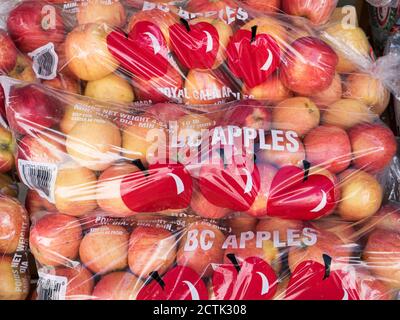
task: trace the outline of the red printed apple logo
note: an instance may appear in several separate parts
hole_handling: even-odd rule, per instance
[[[228,64],[229,68],[234,75],[242,80],[248,88],[253,88],[266,81],[271,74],[279,67],[281,60],[281,53],[279,46],[272,36],[265,34],[257,34],[257,26],[253,26],[252,31],[246,30],[239,30],[232,38],[227,48]]]
[[[124,202],[133,212],[142,213],[156,212],[171,209],[184,209],[188,207],[191,201],[192,189],[192,179],[190,175],[182,164],[173,164],[163,165],[158,164],[154,165],[150,165],[148,170],[144,170],[131,173],[124,178],[121,183],[121,195]]]
[[[310,260],[300,263],[292,274],[286,291],[285,299],[290,300],[359,300],[359,296],[355,288],[350,288],[344,279],[345,279],[345,273],[341,271],[331,271],[331,258],[327,255],[323,255],[324,265]]]
[[[326,176],[317,174],[313,175],[309,175],[310,164],[304,160],[304,170],[295,166],[287,166],[280,169],[273,179],[267,204],[267,215],[286,219],[303,220],[313,220],[332,213],[336,205],[336,198],[334,182]]]
[[[128,36],[121,30],[116,30],[110,33],[107,37],[107,44],[108,48],[112,54],[120,63],[122,68],[136,76],[146,80],[156,77],[161,77],[165,75],[169,66],[167,45],[164,37],[159,27],[154,23],[146,21],[142,21],[135,24],[134,28],[130,32]]]
[[[168,272],[161,278],[158,272],[152,272],[144,287],[138,292],[137,300],[208,300],[208,291],[204,282],[195,271],[188,267],[180,266],[176,266]]]
[[[234,254],[228,254],[227,257],[231,260],[232,264],[226,265],[220,265],[214,272],[212,280],[213,288],[217,300],[271,300],[277,291],[277,277],[274,271],[270,265],[262,259],[257,257],[251,257],[246,259],[241,263],[238,262]]]
[[[236,163],[233,158],[231,163],[226,164],[223,156],[218,160],[213,160],[206,164],[203,164],[200,170],[199,183],[200,190],[204,197],[211,203],[218,207],[231,209],[232,210],[242,212],[249,210],[257,197],[260,186],[260,175],[257,166],[250,160],[244,160],[243,163]]]
[[[189,69],[212,69],[216,59],[220,44],[219,41],[219,35],[217,29],[211,24],[207,22],[199,22],[195,24],[190,24],[185,19],[181,19],[181,23],[175,24],[170,27],[170,36],[172,48],[178,59],[182,64],[185,67]]]

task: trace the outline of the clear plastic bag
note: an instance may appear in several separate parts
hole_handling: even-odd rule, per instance
[[[386,219],[388,204],[385,194],[389,167],[397,151],[396,139],[375,113],[359,100],[345,99],[321,109],[306,97],[291,98],[275,105],[253,100],[204,107],[166,104],[126,106],[96,100],[55,90],[38,84],[27,84],[5,77],[0,77],[6,98],[7,117],[18,143],[17,161],[19,177],[31,189],[27,203],[33,225],[30,237],[30,246],[40,269],[39,299],[83,298],[98,299],[172,299],[209,298],[210,288],[218,288],[211,296],[220,299],[271,299],[278,289],[273,284],[283,276],[292,288],[280,292],[288,299],[364,299],[393,298],[398,288],[397,208],[392,209],[394,216]],[[257,248],[239,250],[246,258],[236,261],[227,249],[235,248],[233,236],[239,230],[244,232],[244,241]],[[232,287],[236,293],[219,291],[221,286],[232,281],[255,282],[252,292]],[[209,237],[219,250],[185,251],[182,247],[193,245],[194,234],[203,234],[198,240],[206,249]],[[313,278],[301,286],[301,294],[294,289],[305,268],[315,270]],[[327,293],[318,278],[330,266],[332,274]],[[255,227],[275,221],[267,234],[251,235]],[[309,226],[335,231],[320,234],[316,243]],[[249,270],[256,264],[263,275],[257,281]],[[281,248],[290,247],[289,267],[285,264]],[[180,278],[179,291],[169,291]],[[267,242],[265,252],[255,242]],[[145,229],[140,226],[158,227],[167,231]],[[191,233],[192,223],[200,226]],[[41,117],[31,110],[41,109]],[[285,235],[285,240],[279,241],[279,234]],[[210,223],[216,225],[209,233]],[[71,293],[67,290],[71,278]]]

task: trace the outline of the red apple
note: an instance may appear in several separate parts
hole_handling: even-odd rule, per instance
[[[382,207],[375,215],[371,217],[370,221],[367,222],[366,227],[369,231],[372,228],[377,228],[385,230],[390,231],[400,232],[400,209],[398,205],[393,203],[391,203]]]
[[[389,165],[396,153],[397,149],[397,143],[394,135],[390,129],[380,124],[360,124],[350,129],[349,134],[350,139],[353,152],[353,163],[355,167],[372,173],[376,173],[385,169]]]
[[[36,219],[36,215],[40,219],[39,214],[45,214],[49,212],[55,212],[57,211],[55,205],[51,203],[44,198],[41,197],[36,191],[32,190],[28,190],[27,195],[25,201],[25,205],[26,209],[30,216],[32,220]]]
[[[229,233],[236,235],[240,235],[243,232],[254,231],[259,220],[255,218],[248,215],[239,214],[234,216],[233,216],[226,220],[226,223],[229,228]]]
[[[338,57],[334,50],[327,44],[323,41],[314,37],[309,36],[297,39],[290,45],[291,49],[287,51],[282,63],[281,72],[281,79],[286,87],[299,94],[309,96],[317,92],[328,89],[334,79],[336,67],[338,63]]]
[[[352,159],[352,149],[348,135],[345,130],[335,126],[325,125],[324,126],[320,126],[314,129],[305,137],[304,142],[307,160],[314,166],[319,166],[327,169],[335,174],[345,170],[349,167]]]
[[[326,23],[330,18],[333,12],[336,7],[337,1],[335,0],[282,0],[282,7],[285,12],[291,15],[299,16],[308,18],[314,25],[322,25]]]
[[[0,29],[0,74],[7,74],[12,70],[13,70],[16,64],[17,56],[17,50],[13,42],[10,38],[6,32]]]
[[[250,8],[263,13],[273,13],[279,11],[281,3],[281,0],[240,0],[240,2],[242,2]]]
[[[50,127],[59,122],[61,114],[57,100],[50,97],[35,85],[28,85],[23,87],[12,87],[9,98],[9,103],[7,111],[7,116],[10,126],[19,133],[23,134],[38,130],[41,131]]]
[[[12,10],[9,15],[7,22],[7,27],[10,35],[20,50],[25,53],[28,53],[51,42],[57,47],[64,39],[66,31],[60,9],[54,6],[50,6],[43,1],[24,1]]]
[[[30,237],[30,246],[32,253],[37,261],[43,265],[56,266],[65,265],[78,256],[78,251],[82,236],[82,229],[78,219],[73,217],[61,214],[50,214],[45,216],[36,223],[31,230]]]
[[[0,195],[0,255],[11,254],[17,251],[22,251],[28,237],[29,220],[27,213],[20,203],[17,200],[7,196]]]
[[[146,113],[153,115],[153,117],[157,117],[161,122],[167,124],[171,121],[177,121],[175,120],[183,117],[188,114],[189,111],[185,110],[184,106],[178,105],[180,104],[166,103],[156,103],[158,104],[153,104],[146,109]]]

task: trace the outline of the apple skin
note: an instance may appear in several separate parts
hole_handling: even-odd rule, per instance
[[[288,14],[307,18],[315,25],[322,25],[326,23],[330,18],[333,12],[336,7],[337,1],[335,0],[282,0],[282,7],[284,11]]]
[[[0,195],[0,253],[1,255],[14,253],[18,248],[19,242],[23,239],[27,240],[28,236],[29,221],[28,216],[26,210],[22,206],[17,200],[10,197],[4,195]]]
[[[320,92],[317,92],[309,97],[318,107],[320,107],[321,111],[326,107],[332,104],[341,99],[343,92],[342,84],[342,80],[339,74],[337,72],[330,86],[326,89]]]
[[[353,165],[357,168],[364,170],[371,173],[377,173],[384,170],[390,163],[393,159],[397,151],[397,143],[393,132],[388,128],[379,124],[359,124],[349,130],[349,135],[354,156],[353,157]]]
[[[320,119],[320,112],[317,106],[310,99],[302,97],[295,97],[283,101],[273,108],[272,113],[273,128],[287,131],[288,130],[293,130],[300,136],[307,134],[312,129],[318,126]]]
[[[94,228],[90,228],[89,232],[84,235],[79,248],[79,255],[82,262],[85,266],[95,274],[99,273],[103,274],[113,271],[122,270],[128,266],[128,243],[129,235],[127,231],[124,227],[115,225],[104,225]]]
[[[375,214],[381,206],[383,198],[383,192],[382,187],[376,179],[375,177],[362,170],[354,169],[348,169],[339,175],[339,182],[342,198],[338,205],[337,212],[345,221],[358,221],[369,217]]]
[[[62,90],[70,93],[77,94],[81,94],[81,85],[78,79],[72,75],[68,73],[58,73],[57,77],[51,80],[43,80],[42,83],[43,84],[55,89]]]
[[[380,229],[374,231],[369,237],[363,253],[363,258],[365,261],[369,270],[379,279],[392,288],[399,289],[400,287],[400,271],[398,267],[400,260],[400,233],[396,232],[392,232],[385,230],[378,230]]]
[[[188,114],[188,112],[185,108],[184,106],[178,104],[168,103],[156,103],[158,104],[153,104],[147,108],[146,109],[146,113],[153,115],[153,117],[157,117],[161,122],[167,124],[171,121],[181,118]]]
[[[190,206],[192,211],[199,216],[204,218],[213,219],[219,219],[223,218],[227,216],[231,213],[231,210],[227,208],[218,207],[209,202],[203,195],[195,184],[194,188],[194,192],[193,192]]]
[[[326,126],[319,126],[308,133],[304,140],[307,161],[308,161],[314,166],[320,166],[327,169],[335,174],[345,170],[349,167],[352,160],[352,150],[349,137],[345,130],[338,127],[324,125]]]
[[[274,217],[275,218],[270,218],[260,219],[256,227],[256,231],[265,232],[270,232],[272,236],[274,231],[279,232],[279,240],[283,242],[287,242],[287,232],[289,229],[299,231],[303,230],[303,222],[298,220],[290,220],[282,219]]]
[[[193,223],[186,228],[185,233],[181,238],[177,254],[177,264],[181,266],[189,267],[199,275],[202,277],[206,278],[212,275],[213,271],[212,264],[218,264],[222,263],[224,255],[224,251],[222,247],[225,237],[223,233],[214,225],[204,222],[196,222],[198,223]],[[215,236],[211,249],[207,250],[203,250],[199,244],[196,249],[192,251],[185,251],[185,244],[187,240],[187,233],[192,230],[198,230],[199,236],[204,230],[213,232]],[[206,236],[206,240],[210,240],[210,238]],[[198,235],[197,239],[199,239]]]
[[[140,279],[130,273],[126,272],[112,272],[102,277],[95,287],[92,294],[93,300],[135,300],[138,293],[144,284]]]
[[[129,82],[124,79],[120,76],[115,74],[110,74],[104,78],[97,80],[93,81],[89,81],[86,86],[84,94],[89,97],[93,98],[100,101],[107,101],[119,103],[130,103],[134,101],[135,97],[133,90]]]
[[[43,265],[55,267],[68,264],[70,260],[74,260],[78,255],[79,246],[82,238],[82,229],[78,219],[73,217],[61,214],[50,214],[45,216],[36,223],[31,230],[29,242],[32,253],[38,262]]]
[[[240,0],[240,2],[242,2],[250,8],[263,13],[271,13],[278,12],[280,8],[281,4],[281,0]]]
[[[238,214],[240,215],[229,217],[226,221],[227,226],[230,228],[229,233],[239,236],[242,232],[254,231],[258,222],[258,219],[250,216],[248,215],[244,215]]]
[[[322,115],[321,124],[328,124],[340,127],[347,130],[356,125],[362,123],[366,123],[373,122],[378,116],[374,115],[367,105],[361,101],[352,99],[340,99],[326,108]]]
[[[77,19],[78,23],[82,25],[90,23],[105,23],[113,27],[123,27],[126,21],[126,15],[124,7],[119,0],[115,0],[107,3],[96,0],[90,0],[78,4]]]
[[[25,206],[28,213],[32,221],[34,221],[38,219],[40,219],[40,215],[45,214],[49,212],[57,212],[56,206],[40,196],[36,191],[32,190],[28,190],[27,195],[25,201]]]
[[[58,276],[67,278],[67,284],[65,296],[65,300],[87,300],[91,299],[91,295],[94,287],[94,277],[89,270],[82,266],[78,266],[76,267],[67,267],[57,268],[53,270],[47,269],[46,272],[47,273]]]
[[[366,229],[375,229],[375,228],[389,231],[400,232],[400,214],[399,205],[391,203],[384,206],[380,209],[376,215],[372,216],[370,220],[366,224]]]
[[[52,28],[49,24],[47,30],[42,26],[47,24],[48,22],[45,16],[53,13],[49,10],[44,10],[47,2],[37,1],[24,1],[12,10],[9,15],[7,21],[7,28],[13,41],[22,52],[28,53],[51,42],[56,46],[56,47],[64,41],[66,31],[62,16],[59,8],[51,6],[51,9],[54,10],[55,16],[52,20],[56,23]]]
[[[11,132],[5,128],[1,126],[0,127],[0,173],[5,173],[10,171],[14,166],[14,159],[15,143]]]
[[[108,49],[106,39],[108,35],[112,30],[106,24],[87,24],[78,26],[69,33],[65,41],[65,58],[68,63],[68,67],[76,77],[83,80],[90,81],[101,79],[115,71],[119,65],[118,61],[113,56]]]
[[[0,260],[0,300],[25,300],[29,294],[30,284],[30,278],[28,272],[21,272],[20,268],[13,268],[13,256],[4,255]],[[16,278],[20,279],[17,284]]]
[[[37,79],[32,67],[32,60],[27,56],[23,54],[19,53],[17,56],[16,64],[14,68],[9,72],[8,76],[16,79],[19,80],[27,82],[38,82],[38,79]]]
[[[94,172],[84,167],[82,167],[73,162],[64,163],[59,169],[55,185],[55,205],[58,211],[73,216],[82,216],[89,213],[97,208],[96,195],[96,187],[97,179]]]
[[[135,214],[126,206],[121,197],[120,186],[123,179],[126,175],[130,174],[139,170],[140,169],[136,166],[127,162],[117,163],[107,169],[99,176],[97,184],[97,191],[96,189],[97,197],[97,202],[100,208],[106,212],[111,216],[120,217],[126,217]]]
[[[13,42],[6,32],[5,31],[0,29],[0,74],[7,74],[12,70],[13,70],[16,64],[17,56],[17,50]]]
[[[338,61],[338,56],[328,44],[317,38],[308,36],[297,39],[291,45],[291,50],[287,51],[282,63],[280,76],[283,83],[287,88],[301,95],[308,96],[320,91],[328,89],[335,77],[335,72]]]
[[[23,87],[12,87],[9,97],[9,104],[7,110],[7,116],[10,126],[16,131],[21,134],[28,134],[32,131],[41,130],[52,127],[54,124],[58,123],[61,117],[61,109],[57,100],[50,97],[35,85],[30,84]]]
[[[151,272],[156,271],[161,275],[165,273],[174,263],[176,256],[176,245],[177,241],[174,235],[168,230],[161,228],[138,226],[132,233],[129,240],[128,261],[130,270],[139,277],[145,279]]]

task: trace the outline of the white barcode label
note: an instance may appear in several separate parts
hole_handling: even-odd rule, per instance
[[[50,203],[55,203],[54,193],[56,178],[57,178],[58,168],[56,164],[41,163],[18,159],[18,168],[21,180],[28,188],[37,191],[39,195],[43,198],[47,199]]]
[[[37,288],[38,300],[65,300],[66,295],[66,291],[68,283],[68,279],[66,277],[58,276],[46,273],[39,271],[39,279],[37,284]]]
[[[55,53],[55,48],[53,43],[49,43],[43,46],[28,54],[32,58],[33,62],[33,69],[38,79],[51,80],[57,77],[58,62],[58,56],[56,52]]]

